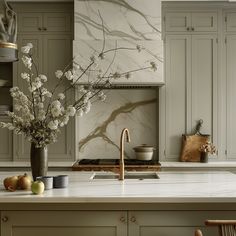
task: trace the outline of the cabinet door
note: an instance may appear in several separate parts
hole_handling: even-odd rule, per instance
[[[227,134],[226,138],[227,142],[227,159],[236,159],[236,148],[235,141],[236,121],[235,123],[236,117],[236,82],[235,78],[236,72],[236,63],[235,65],[236,59],[236,35],[229,35],[231,36],[227,36],[226,51],[226,57],[227,65],[226,63],[227,93],[226,91],[227,97],[227,118],[226,122],[227,126]]]
[[[205,134],[209,134],[214,136],[213,139],[214,144],[217,145],[217,139],[216,141],[217,133],[217,82],[217,47],[216,36],[208,35],[196,35],[192,37],[192,96],[192,123],[192,128],[195,128],[196,122],[200,119],[202,119],[204,123],[201,132]]]
[[[166,83],[164,88],[161,88],[161,126],[160,124],[161,133],[160,137],[161,141],[161,149],[164,149],[161,155],[165,154],[164,158],[171,160],[178,160],[180,153],[182,139],[181,138],[182,134],[187,133],[189,129],[188,125],[189,119],[187,112],[190,108],[189,107],[191,104],[191,98],[189,93],[191,86],[190,81],[191,83],[191,36],[181,35],[166,35],[165,60],[165,65]]]
[[[226,31],[229,32],[235,32],[236,30],[236,12],[227,12],[225,16],[226,18]]]
[[[27,13],[23,12],[18,14],[18,22],[19,26],[18,27],[18,31],[19,33],[26,32],[32,33],[33,32],[40,32],[42,28],[43,24],[43,22],[42,13]]]
[[[208,12],[204,13],[200,12],[202,13],[192,13],[192,23],[193,31],[200,32],[200,31],[205,32],[213,32],[217,31],[217,12]]]
[[[12,156],[13,144],[12,146],[13,141],[13,137],[12,132],[5,128],[0,128],[0,160],[3,161],[10,161],[12,160]],[[0,122],[11,122],[11,120],[7,117],[0,117]]]
[[[127,212],[118,211],[114,212],[110,211],[70,211],[72,212],[64,211],[3,211],[1,219],[7,219],[2,223],[1,230],[1,236],[40,236],[45,235],[68,236],[127,236],[127,222],[126,224]]]
[[[43,64],[43,69],[44,73],[48,76],[48,80],[47,84],[48,88],[52,90],[58,82],[58,80],[55,76],[55,73],[58,69],[63,70],[71,62],[72,58],[72,39],[70,35],[45,35],[43,39],[44,39],[43,44],[43,53],[44,57]],[[58,141],[55,143],[50,145],[49,148],[50,155],[49,156],[50,160],[74,161],[75,153],[74,155],[75,145],[75,128],[74,119],[71,119],[68,124],[68,125],[62,128],[60,133],[58,137]],[[73,89],[67,90],[66,97],[67,105],[72,104],[74,99],[74,94]],[[64,91],[69,85],[69,81],[65,81],[68,83],[64,83],[60,85],[61,90],[58,89],[54,92],[57,94]]]
[[[209,236],[218,235],[218,227],[208,227],[204,225],[206,219],[235,219],[235,211],[133,211],[128,213],[129,227],[128,235],[131,236],[186,236],[193,236],[196,229],[201,229],[204,236]]]
[[[70,13],[44,13],[43,16],[43,25],[44,29],[48,32],[69,32],[71,31],[72,23],[72,14]]]
[[[191,13],[183,13],[167,12],[165,16],[165,22],[166,20],[165,27],[166,32],[176,31],[176,32],[180,31],[184,32],[188,30],[186,29],[189,27],[191,27]]]

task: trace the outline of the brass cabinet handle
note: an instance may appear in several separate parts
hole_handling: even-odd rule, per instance
[[[191,29],[193,32],[195,30],[193,26]]]
[[[43,29],[40,27],[38,27],[38,30],[41,31]]]
[[[130,221],[134,223],[135,221],[136,223],[136,219],[133,215],[130,219]]]
[[[5,217],[2,217],[2,222],[7,222],[8,221],[8,217],[7,216],[3,216]]]
[[[190,27],[187,27],[187,31],[190,31]]]
[[[120,222],[125,223],[126,221],[126,219],[123,215],[120,219]]]
[[[43,30],[46,31],[47,31],[47,28],[43,27]]]

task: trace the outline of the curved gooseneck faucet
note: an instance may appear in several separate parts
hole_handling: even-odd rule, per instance
[[[126,141],[129,142],[130,142],[130,134],[128,129],[126,128],[124,128],[121,133],[120,142],[120,156],[119,167],[120,171],[119,176],[119,180],[124,180],[124,138],[126,134]]]

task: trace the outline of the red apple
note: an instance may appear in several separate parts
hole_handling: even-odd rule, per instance
[[[4,182],[4,185],[5,189],[11,191],[15,191],[17,189],[18,183],[18,176],[13,176],[5,178],[3,184]]]
[[[31,186],[31,191],[35,194],[41,194],[45,191],[44,190],[45,187],[43,182],[39,180],[37,180],[33,182]]]
[[[27,174],[25,173],[24,175],[20,176],[18,176],[18,187],[23,190],[26,190],[31,188],[32,181],[31,177]]]

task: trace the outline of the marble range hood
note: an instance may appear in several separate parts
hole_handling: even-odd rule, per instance
[[[104,35],[105,32],[105,44],[106,50],[117,47],[122,47],[135,48],[138,44],[144,48],[141,52],[137,52],[125,50],[119,51],[116,56],[115,61],[112,66],[118,71],[127,71],[138,68],[149,66],[152,60],[157,64],[157,71],[145,70],[138,73],[133,73],[130,79],[123,78],[112,82],[115,86],[120,86],[128,88],[132,88],[132,86],[161,86],[164,84],[163,67],[163,43],[161,37],[161,4],[160,0],[148,0],[148,5],[146,1],[140,0],[75,0],[74,4],[75,34],[75,39],[73,43],[73,53],[78,59],[79,63],[88,61],[90,56],[95,52],[100,52],[103,45]],[[104,68],[111,62],[114,55],[110,53],[105,59]],[[80,84],[85,84],[87,80],[80,80]]]

